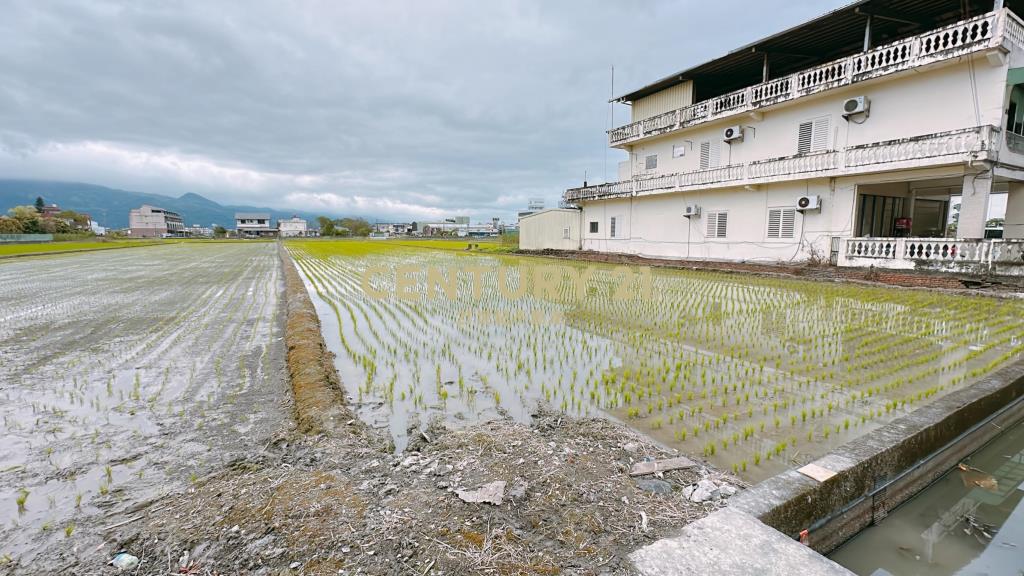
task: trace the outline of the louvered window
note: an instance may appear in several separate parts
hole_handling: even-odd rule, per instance
[[[700,143],[700,169],[705,170],[711,168],[719,167],[720,151],[720,147],[718,142],[713,142],[708,141]]]
[[[611,217],[610,220],[610,237],[615,238],[616,236],[616,224],[617,218],[615,217]]]
[[[801,123],[798,130],[798,153],[803,154],[827,150],[829,145],[830,127],[830,117],[826,116]]]
[[[775,239],[794,238],[795,232],[795,216],[796,210],[793,208],[773,208],[768,210],[768,224],[767,237],[770,239]]]
[[[728,212],[720,211],[718,212],[708,212],[706,218],[707,225],[706,234],[706,238],[725,238],[727,233]]]

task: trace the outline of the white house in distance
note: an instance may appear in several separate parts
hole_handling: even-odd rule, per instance
[[[242,238],[265,237],[271,237],[277,235],[277,229],[271,227],[271,217],[269,213],[235,213],[235,224],[238,237]]]
[[[293,215],[291,218],[278,220],[278,235],[283,238],[292,237],[305,237],[309,235],[308,225],[306,220],[298,217],[297,215]]]
[[[1024,11],[1024,1],[988,2],[952,0],[862,0],[622,95],[616,101],[631,106],[631,122],[608,131],[609,144],[628,153],[615,182],[568,189],[562,203],[578,209],[578,223],[569,240],[547,230],[542,235],[556,243],[577,241],[580,249],[667,258],[783,262],[820,258],[839,265],[902,268],[925,267],[1020,274],[1024,229],[1024,25],[1013,10]],[[983,240],[991,198],[1006,199],[1004,240]],[[549,248],[546,242],[531,237],[529,217],[522,219],[521,243]],[[946,229],[958,204],[959,212],[955,232]],[[562,232],[564,215],[547,217]]]

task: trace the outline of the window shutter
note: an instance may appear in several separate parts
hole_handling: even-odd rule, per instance
[[[782,209],[770,209],[768,213],[768,223],[767,238],[780,238],[780,231],[782,215]]]
[[[823,151],[828,149],[830,126],[830,117],[826,116],[821,118],[815,119],[813,123],[811,150],[816,152]]]
[[[707,223],[706,234],[704,235],[708,238],[725,238],[727,231],[727,212],[709,212],[706,217]]]
[[[710,165],[710,142],[702,142],[700,145],[700,161],[699,166],[701,170],[709,169]]]
[[[709,167],[712,168],[718,167],[720,164],[720,153],[721,147],[718,142],[710,142],[709,144],[710,150]]]
[[[781,214],[781,221],[780,238],[794,238],[795,230],[795,209],[791,208],[780,210]]]
[[[795,230],[795,208],[775,208],[768,211],[768,223],[767,238],[772,239],[793,238]]]
[[[804,122],[799,125],[798,138],[798,154],[805,154],[811,152],[813,128],[813,122]]]

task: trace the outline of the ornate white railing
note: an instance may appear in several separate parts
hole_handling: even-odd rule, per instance
[[[1024,48],[1024,25],[1009,9],[1002,9],[857,54],[726,94],[650,118],[612,129],[608,132],[610,145],[616,146],[728,116],[753,110],[830,89],[897,72],[1001,45],[1005,39]]]
[[[972,128],[936,134],[923,137],[912,137],[896,140],[874,143],[847,148],[845,165],[849,167],[863,166],[910,160],[918,160],[943,156],[964,154],[997,148],[998,144],[992,141],[996,132],[989,125],[980,129]]]
[[[849,266],[870,265],[885,268],[914,268],[919,266],[955,270],[957,265],[967,265],[975,270],[996,269],[1007,271],[1018,269],[1024,272],[1024,240],[982,239],[915,238],[848,238],[842,240],[840,264]]]
[[[839,152],[830,151],[824,152],[800,155],[782,158],[764,160],[751,162],[748,171],[749,177],[753,179],[774,177],[802,173],[832,170],[839,166],[840,156]]]
[[[702,186],[718,186],[762,183],[776,178],[809,177],[825,177],[870,172],[882,169],[888,164],[911,161],[918,165],[937,164],[974,159],[999,147],[1000,131],[991,126],[978,127],[855,146],[839,151],[827,151],[754,161],[746,164],[735,164],[703,170],[643,177],[617,182],[567,190],[562,198],[568,202]]]
[[[721,182],[733,182],[744,178],[744,166],[740,164],[707,169],[693,172],[681,173],[677,174],[677,187],[682,187]]]
[[[897,254],[897,243],[902,239],[892,238],[851,238],[846,241],[846,246],[845,253],[847,257],[874,258],[881,258],[888,259],[895,258]]]

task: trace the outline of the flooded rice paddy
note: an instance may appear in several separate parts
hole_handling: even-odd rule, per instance
[[[893,511],[879,524],[866,529],[831,555],[833,559],[859,575],[938,576],[975,576],[1020,574],[1024,567],[1024,422],[1003,433],[1000,437],[964,462],[966,470],[954,469],[912,499]]]
[[[660,441],[755,481],[818,457],[832,448],[981,378],[1024,353],[1024,306],[1017,301],[837,283],[566,262],[535,258],[425,249],[378,242],[304,241],[287,244],[311,289],[349,399],[365,421],[390,431],[399,450],[405,445],[409,432],[437,417],[459,425],[505,415],[524,422],[540,402],[571,415],[594,415],[618,419]]]
[[[276,245],[264,243],[203,244],[191,243],[0,262],[0,431],[4,440],[0,449],[0,556],[33,566],[33,556],[44,550],[93,549],[102,542],[103,527],[144,501],[185,486],[276,429],[286,414],[280,403],[286,392],[279,316],[280,276]]]

